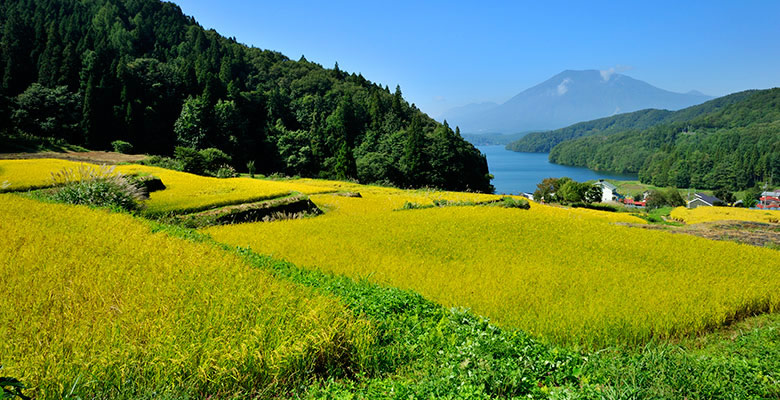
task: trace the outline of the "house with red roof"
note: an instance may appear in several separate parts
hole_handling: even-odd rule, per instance
[[[780,191],[766,191],[762,193],[759,199],[759,203],[755,206],[761,209],[780,210]]]

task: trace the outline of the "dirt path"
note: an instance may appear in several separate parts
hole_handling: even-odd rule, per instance
[[[0,154],[0,159],[32,159],[51,158],[90,163],[97,164],[114,164],[136,162],[144,159],[148,157],[147,155],[133,155],[102,151],[90,151],[88,152],[50,152],[28,153],[4,153]]]
[[[731,241],[741,243],[762,247],[780,248],[780,224],[772,224],[755,222],[735,221],[719,221],[686,225],[677,227],[668,225],[645,224],[629,224],[632,226],[646,229],[663,230],[673,233],[686,234],[697,236],[713,240]]]

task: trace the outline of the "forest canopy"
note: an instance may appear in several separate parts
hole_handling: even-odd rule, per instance
[[[410,187],[429,186],[452,190],[493,191],[485,157],[445,123],[439,124],[403,98],[400,86],[394,89],[367,81],[362,75],[341,70],[338,65],[327,69],[302,57],[297,62],[277,52],[250,47],[201,27],[175,4],[153,0],[13,0],[0,2],[0,151],[14,151],[14,142],[31,138],[50,138],[92,149],[109,149],[116,140],[129,143],[136,152],[171,156],[177,146],[199,149],[216,148],[228,154],[234,166],[242,171],[250,161],[257,172],[357,180],[364,183],[379,183]]]

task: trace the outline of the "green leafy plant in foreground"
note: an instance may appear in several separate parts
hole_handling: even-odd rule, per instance
[[[22,391],[26,386],[16,378],[8,377],[4,377],[0,376],[0,400],[18,398],[24,400],[28,400],[31,398],[24,395]]]

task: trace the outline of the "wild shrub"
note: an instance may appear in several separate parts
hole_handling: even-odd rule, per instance
[[[226,164],[218,168],[214,174],[215,177],[220,178],[230,178],[238,176],[238,175],[237,171],[231,166]]]
[[[669,188],[665,190],[655,189],[650,191],[646,199],[648,209],[653,209],[668,206],[675,207],[684,206],[686,203],[676,188]]]
[[[128,154],[133,150],[133,146],[131,143],[124,141],[120,140],[116,140],[111,143],[111,144],[115,152],[124,154]]]
[[[406,201],[400,209],[403,210],[421,209],[430,208],[434,207],[434,205],[425,205],[417,203]],[[436,204],[437,207],[440,204]]]
[[[158,167],[173,170],[179,171],[183,171],[184,169],[183,163],[179,160],[173,158],[162,156],[157,155],[153,155],[143,160],[139,161],[139,164],[144,165]]]
[[[496,204],[501,207],[508,208],[512,208],[529,209],[530,205],[528,201],[524,199],[516,199],[509,197],[504,197]]]
[[[228,154],[216,148],[206,148],[197,152],[202,156],[205,170],[207,174],[216,176],[218,171],[226,165],[229,165],[232,159]]]
[[[182,171],[200,175],[204,174],[206,167],[206,161],[203,155],[195,149],[187,147],[177,146],[174,151],[174,156],[177,161],[181,163],[182,167]]]
[[[115,172],[113,167],[102,166],[99,168],[95,168],[81,164],[77,169],[65,168],[52,174],[52,182],[55,188],[48,197],[56,201],[71,204],[79,204],[103,207],[117,208],[130,211],[142,208],[142,201],[145,197],[143,190],[130,177]]]
[[[571,207],[576,208],[584,208],[602,211],[611,212],[617,212],[619,208],[609,205],[605,204],[589,203],[578,203],[580,202],[571,204]]]

